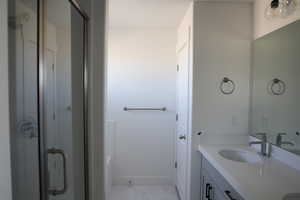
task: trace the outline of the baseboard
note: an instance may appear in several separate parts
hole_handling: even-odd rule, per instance
[[[105,173],[105,200],[109,200],[111,195],[112,185],[112,180],[111,163],[111,158],[109,157],[106,158]]]
[[[162,176],[124,176],[122,177],[118,177],[114,178],[113,183],[113,185],[131,185],[129,184],[136,185],[173,185],[173,182],[171,178],[170,177]]]

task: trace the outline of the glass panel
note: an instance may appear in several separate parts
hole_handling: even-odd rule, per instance
[[[252,114],[251,133],[255,135],[257,133],[266,133],[268,137],[268,141],[291,152],[300,155],[300,120],[299,115],[300,107],[299,105],[300,99],[299,80],[300,70],[299,66],[300,60],[299,54],[300,50],[300,19],[255,41],[253,45],[253,79],[252,102]]]
[[[46,52],[44,76],[44,109],[46,142],[48,151],[48,167],[50,190],[49,199],[84,200],[84,188],[84,140],[84,75],[84,20],[74,7],[66,0],[52,0],[47,2],[47,17],[46,21],[47,25],[46,40]],[[67,161],[64,167],[64,155]]]
[[[37,77],[37,45],[37,0],[9,0],[9,59],[10,81],[10,86],[11,140],[12,168],[13,186],[13,200],[20,200],[28,199],[32,200],[39,200],[39,152],[37,114],[38,99],[37,94]]]

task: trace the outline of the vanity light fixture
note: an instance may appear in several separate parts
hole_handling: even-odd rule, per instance
[[[298,7],[300,2],[300,0],[268,0],[268,3],[265,12],[265,17],[270,20],[278,17],[280,18],[284,18],[294,13]]]

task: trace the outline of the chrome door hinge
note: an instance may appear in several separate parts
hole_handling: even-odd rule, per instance
[[[179,65],[177,65],[177,73],[179,70]]]
[[[178,165],[177,160],[175,163],[175,169],[177,169]]]
[[[177,113],[176,115],[176,121],[180,120],[179,119],[179,115]]]

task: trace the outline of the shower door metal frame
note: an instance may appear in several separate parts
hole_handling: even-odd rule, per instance
[[[48,191],[49,187],[49,179],[47,169],[48,164],[47,159],[48,150],[46,148],[46,139],[45,132],[44,103],[44,81],[45,59],[45,53],[46,47],[45,43],[46,39],[47,15],[47,0],[37,0],[38,7],[37,14],[38,17],[37,22],[38,26],[37,31],[38,38],[37,39],[38,46],[37,53],[37,64],[38,62],[37,71],[37,82],[38,88],[37,92],[38,98],[38,121],[39,143],[39,158],[40,200],[49,200],[49,195]],[[88,15],[85,11],[76,0],[64,0],[69,2],[79,13],[83,17],[84,25],[84,67],[83,71],[84,97],[84,140],[84,186],[85,200],[89,200],[89,150],[88,139],[89,141],[88,132],[88,112],[89,106],[88,104],[89,100],[89,78],[88,55],[88,51],[89,47],[88,44],[89,40],[88,37],[89,21],[90,19]]]

